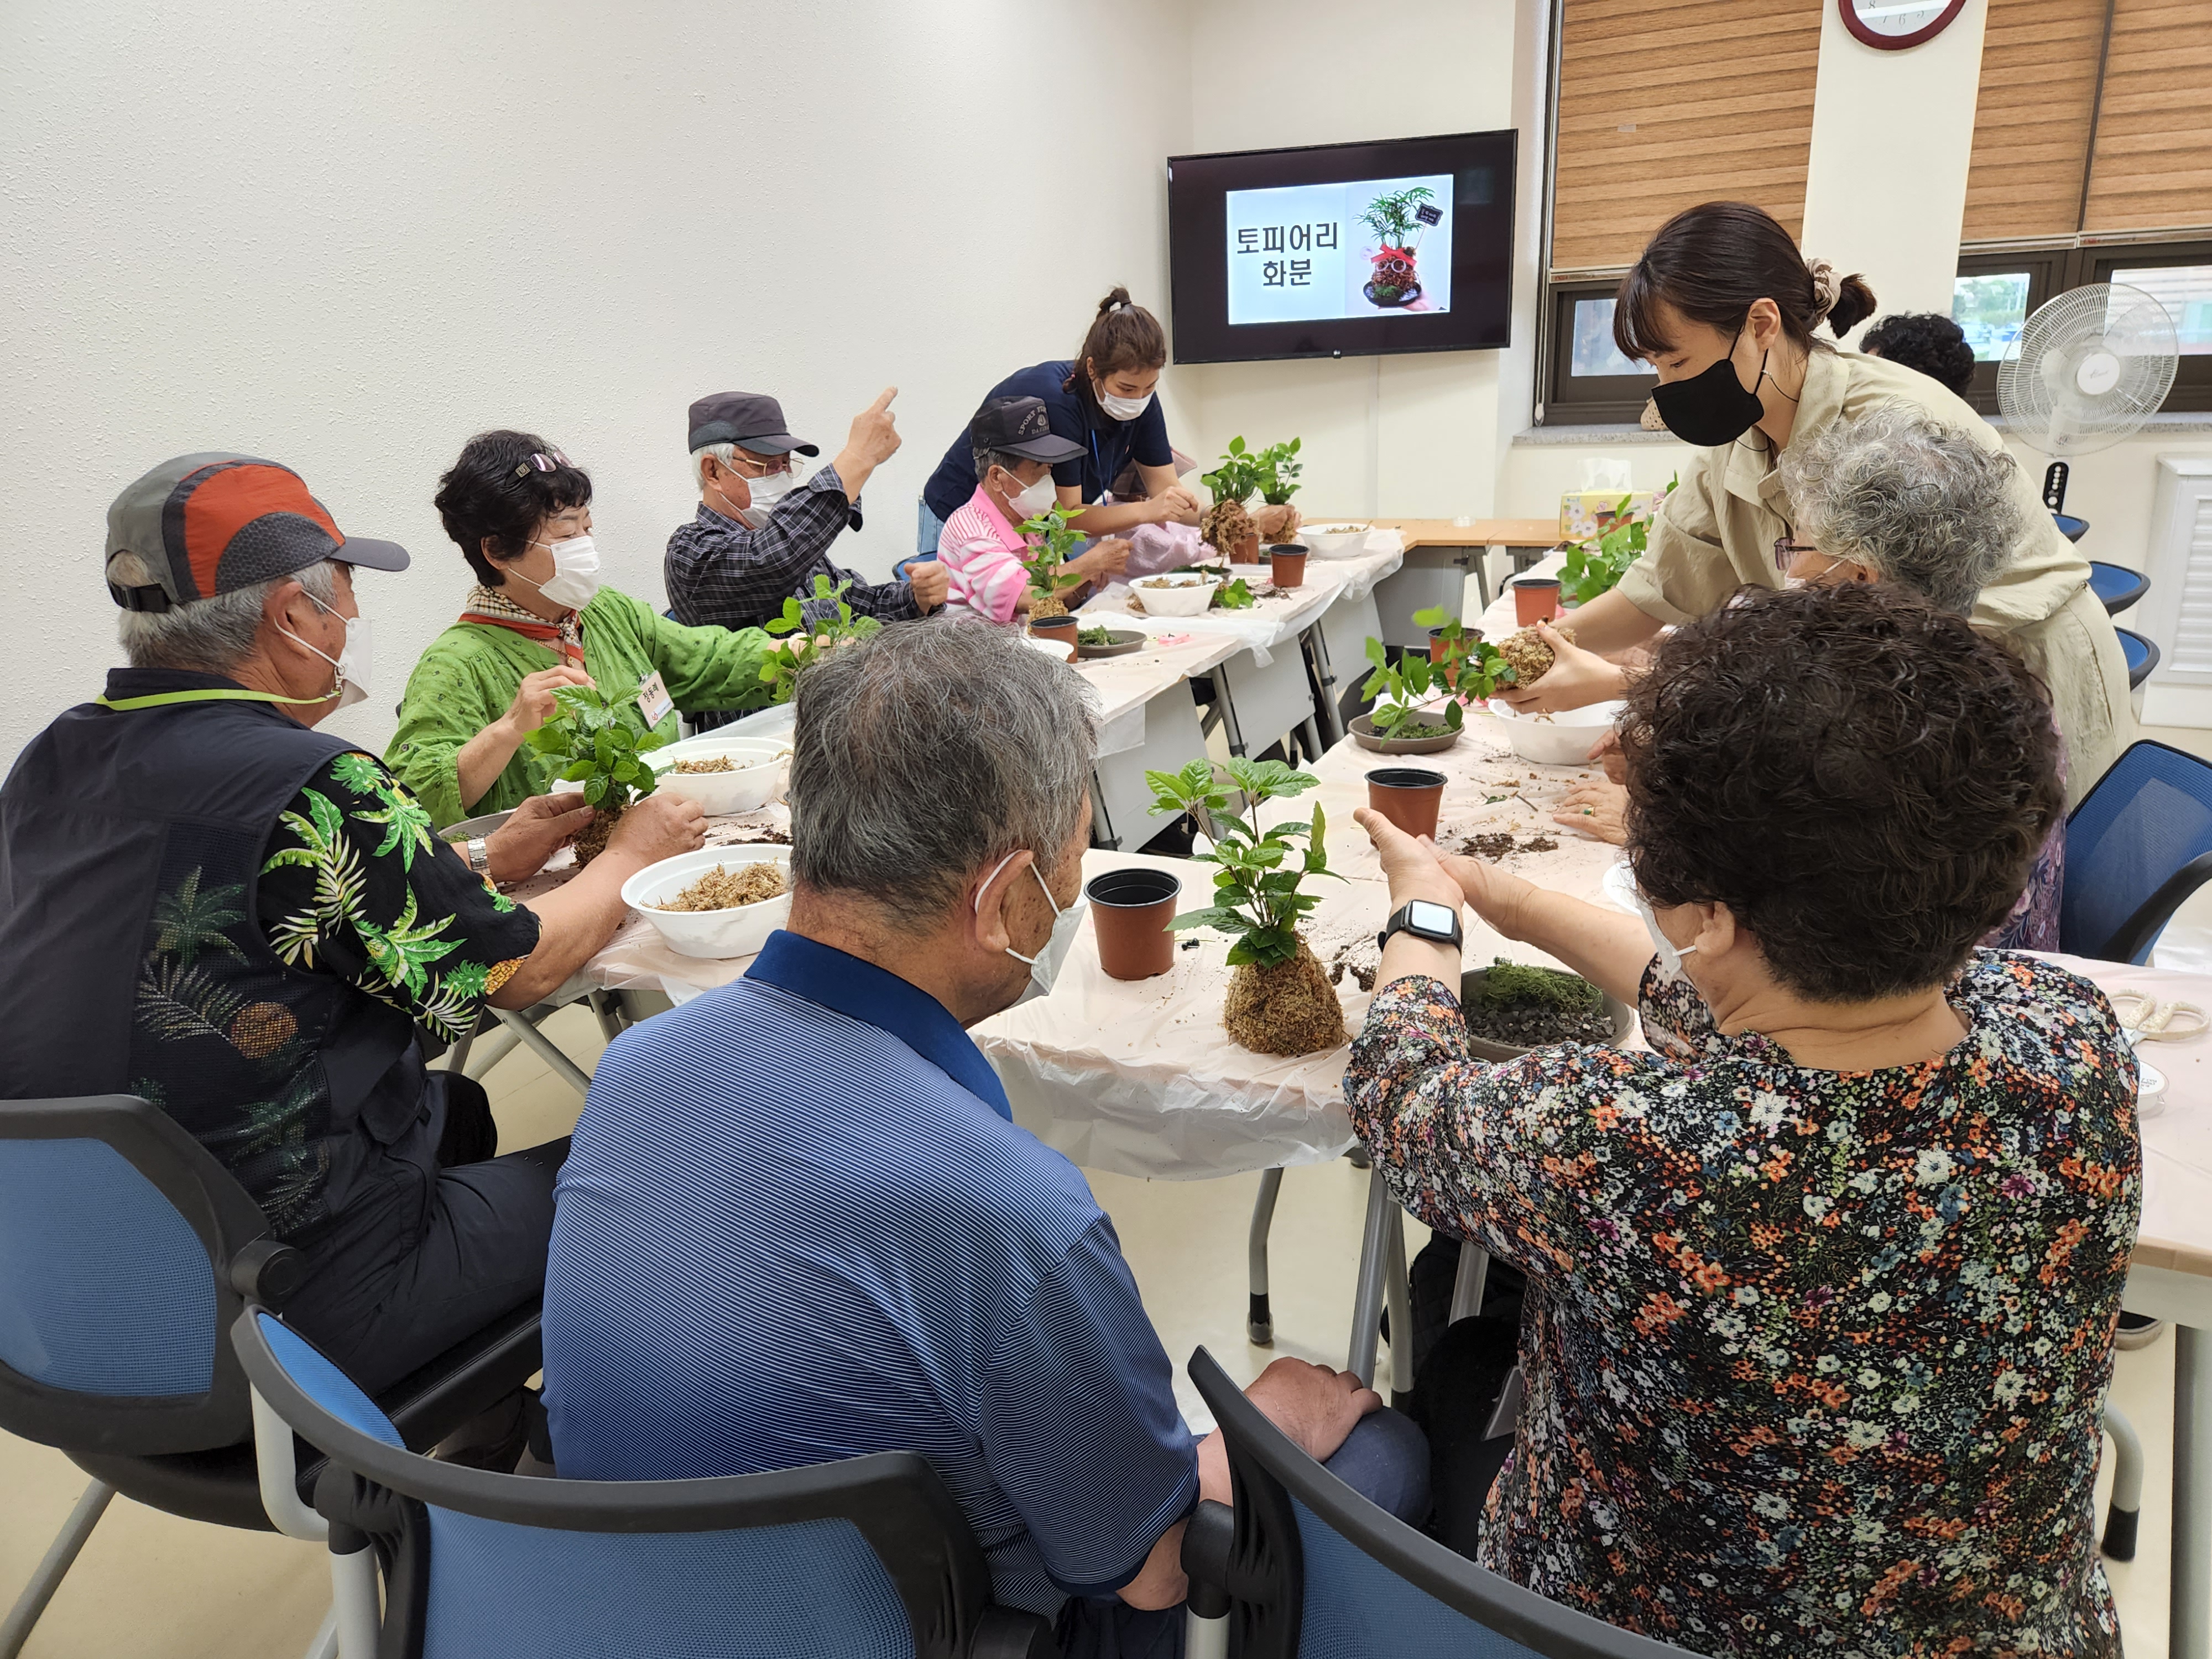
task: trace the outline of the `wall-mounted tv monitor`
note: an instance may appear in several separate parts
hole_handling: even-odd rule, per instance
[[[1509,343],[1516,134],[1510,130],[1440,137],[1170,158],[1170,228],[1174,357],[1183,363],[1504,348]]]

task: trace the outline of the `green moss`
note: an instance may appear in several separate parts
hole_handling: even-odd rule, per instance
[[[1498,1008],[1537,1004],[1571,1012],[1594,1012],[1602,1006],[1602,994],[1597,987],[1578,975],[1559,970],[1515,963],[1496,958],[1486,974],[1480,998],[1485,1007]]]

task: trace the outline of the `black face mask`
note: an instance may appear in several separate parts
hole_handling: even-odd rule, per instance
[[[1732,351],[1692,378],[1657,386],[1651,395],[1660,416],[1672,434],[1697,447],[1713,447],[1734,442],[1765,416],[1764,406],[1755,392],[1744,390],[1733,362]],[[1759,380],[1765,379],[1766,357],[1762,356]]]

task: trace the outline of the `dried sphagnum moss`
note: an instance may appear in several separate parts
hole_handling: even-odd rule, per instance
[[[702,912],[737,908],[781,896],[787,890],[781,866],[772,860],[744,862],[734,872],[720,864],[705,873],[666,903],[657,908],[670,912]]]

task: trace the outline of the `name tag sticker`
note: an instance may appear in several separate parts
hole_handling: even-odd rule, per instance
[[[656,726],[673,711],[673,702],[659,672],[654,671],[641,678],[638,707],[648,726]]]

